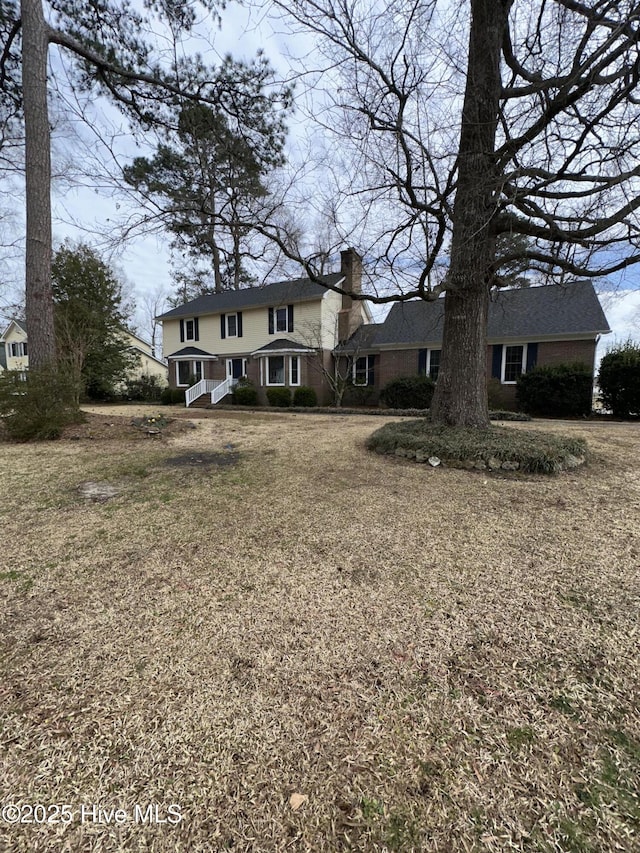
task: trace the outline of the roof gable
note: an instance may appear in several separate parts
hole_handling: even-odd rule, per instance
[[[0,336],[0,341],[4,341],[11,334],[12,328],[21,336],[26,336],[26,329],[24,323],[14,318],[8,324],[4,331]]]

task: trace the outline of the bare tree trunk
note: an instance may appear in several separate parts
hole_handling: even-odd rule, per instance
[[[486,382],[487,320],[490,287],[492,283],[491,265],[495,255],[495,239],[491,227],[499,197],[499,179],[495,154],[495,136],[500,109],[501,77],[500,72],[501,50],[512,0],[471,0],[472,15],[468,66],[458,162],[458,182],[453,213],[453,232],[451,258],[446,294],[441,367],[431,409],[431,417],[437,423],[484,428],[489,427]]]
[[[56,356],[51,271],[52,240],[50,187],[51,183],[50,140],[47,95],[47,62],[49,34],[44,18],[41,0],[21,0],[22,38],[22,77],[25,129],[26,217],[26,262],[25,299],[26,321],[29,343],[29,356],[31,368],[55,364]]]

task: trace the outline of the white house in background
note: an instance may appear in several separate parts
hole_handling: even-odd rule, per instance
[[[128,373],[128,378],[133,380],[154,376],[159,384],[163,386],[168,384],[168,367],[166,363],[154,356],[152,346],[141,338],[128,330],[122,330],[123,345],[138,357],[137,365]],[[29,366],[27,332],[22,321],[13,318],[0,337],[0,370],[14,370],[26,372]]]
[[[29,362],[28,355],[27,333],[23,323],[13,318],[0,336],[0,370],[14,370],[24,372],[28,369]]]
[[[165,386],[168,384],[168,367],[167,363],[155,357],[151,345],[135,334],[127,330],[123,330],[123,335],[128,347],[138,358],[137,366],[130,370],[128,374],[129,379],[137,380],[147,377],[155,376],[158,384]]]

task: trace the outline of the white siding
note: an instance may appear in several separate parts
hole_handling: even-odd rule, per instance
[[[220,314],[199,316],[199,340],[180,342],[180,318],[163,320],[163,353],[166,358],[186,346],[193,346],[212,354],[224,356],[252,352],[277,339],[286,339],[307,344],[306,338],[311,328],[319,329],[322,321],[322,299],[294,304],[294,333],[280,332],[269,334],[268,327],[268,307],[251,308],[242,310],[243,337],[221,338],[221,329]]]
[[[11,356],[11,343],[22,343],[27,342],[27,335],[23,330],[14,323],[12,323],[9,328],[4,338],[7,364],[7,370],[24,370],[28,369],[29,360],[28,356],[17,357]]]

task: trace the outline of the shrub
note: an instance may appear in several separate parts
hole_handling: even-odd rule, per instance
[[[293,405],[300,407],[317,407],[317,396],[316,392],[313,388],[306,386],[300,386],[295,390],[293,398]]]
[[[390,408],[399,409],[426,409],[430,407],[435,387],[435,383],[430,377],[417,375],[397,378],[388,383],[381,391],[380,398],[383,403]]]
[[[272,388],[268,388],[266,393],[268,400],[270,406],[275,407],[283,407],[283,408],[291,406],[291,392],[290,388],[284,387],[276,387]]]
[[[160,402],[165,405],[185,404],[185,390],[167,387],[162,390],[160,397]]]
[[[608,351],[602,359],[598,376],[598,383],[601,393],[601,399],[604,407],[611,410],[614,416],[624,418],[634,415],[640,415],[640,345],[629,340],[623,344]]]
[[[233,403],[237,405],[253,406],[258,405],[258,391],[250,380],[245,378],[240,379],[233,392]]]
[[[30,369],[24,379],[18,371],[9,371],[0,375],[0,417],[8,437],[16,441],[45,440],[58,438],[66,424],[82,421],[84,417],[77,406],[77,390],[68,377],[52,369]]]
[[[536,367],[519,377],[516,390],[516,400],[519,408],[532,415],[551,417],[574,417],[590,415],[592,407],[593,378],[591,369],[586,364],[572,363]]]
[[[157,402],[161,400],[161,396],[163,389],[157,376],[153,375],[144,375],[137,379],[128,379],[125,384],[124,396],[127,400],[145,402]]]

